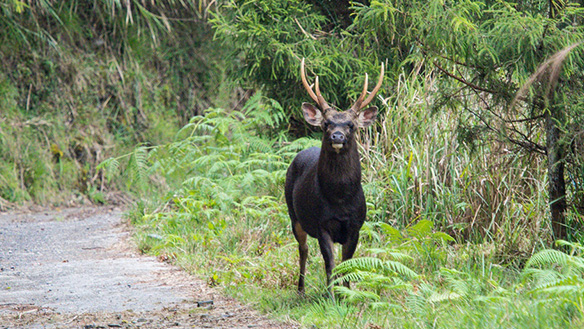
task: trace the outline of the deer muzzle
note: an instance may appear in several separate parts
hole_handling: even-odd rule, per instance
[[[330,137],[332,146],[337,151],[343,148],[344,144],[346,141],[346,135],[339,131],[335,131]]]

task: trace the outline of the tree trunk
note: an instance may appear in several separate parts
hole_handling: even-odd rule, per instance
[[[550,86],[551,91],[548,95],[547,103],[548,105],[545,112],[546,148],[547,152],[548,170],[550,215],[553,234],[554,239],[567,239],[566,220],[566,211],[567,207],[566,196],[566,189],[564,175],[564,149],[561,140],[561,132],[559,126],[561,119],[562,110],[558,104],[555,87]],[[549,0],[549,17],[555,19],[565,6],[565,2],[560,0]]]
[[[549,199],[552,228],[554,239],[566,239],[567,235],[566,226],[566,218],[565,213],[567,208],[566,197],[566,191],[564,175],[564,150],[561,144],[561,133],[559,127],[559,116],[561,110],[555,104],[546,109],[546,116],[545,120],[547,159],[548,163]],[[552,95],[550,100],[554,100]]]

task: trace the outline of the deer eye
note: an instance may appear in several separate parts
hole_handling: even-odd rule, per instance
[[[349,124],[348,125],[351,130],[354,129],[354,123],[353,122],[349,122]]]

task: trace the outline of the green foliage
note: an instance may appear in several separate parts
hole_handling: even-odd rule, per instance
[[[221,61],[221,50],[213,45],[209,26],[205,21],[214,4],[207,1],[101,1],[95,2],[73,1],[47,1],[24,3],[17,1],[0,1],[0,52],[2,71],[0,78],[0,164],[0,198],[10,204],[31,201],[42,204],[73,204],[108,199],[109,190],[127,190],[121,176],[112,176],[106,181],[97,166],[102,160],[127,152],[140,142],[145,146],[167,142],[172,139],[180,125],[212,104],[231,105],[232,88],[226,86]],[[134,152],[132,165],[141,166],[145,155]],[[131,179],[144,180],[144,171],[135,171],[138,175]]]
[[[451,255],[438,266],[431,266],[417,248],[409,248],[405,242],[422,238],[439,241],[449,240],[446,234],[438,232],[430,233],[426,228],[428,223],[418,224],[416,236],[405,238],[412,230],[401,231],[382,225],[376,225],[379,232],[387,234],[384,248],[370,249],[379,256],[357,258],[340,264],[335,270],[339,283],[349,279],[353,281],[354,288],[335,287],[336,293],[348,304],[359,310],[360,317],[381,327],[429,325],[440,328],[446,327],[465,328],[515,327],[522,328],[534,326],[565,328],[578,327],[583,321],[584,311],[581,306],[583,286],[583,258],[578,255],[582,249],[579,245],[559,241],[573,250],[569,254],[556,250],[542,250],[531,257],[521,273],[495,266],[483,256],[477,264],[473,258],[465,261],[463,255],[472,250],[458,250],[453,258],[454,249],[439,243],[437,248]],[[386,311],[391,311],[391,318],[380,316]],[[383,261],[388,257],[397,259],[391,262]],[[484,265],[491,263],[489,271],[485,271]]]
[[[307,298],[299,298],[295,293],[297,274],[297,248],[289,229],[289,221],[283,200],[284,171],[297,151],[320,143],[313,139],[300,139],[289,143],[283,134],[275,134],[275,127],[286,124],[282,107],[274,101],[257,94],[241,111],[228,112],[210,108],[204,115],[195,117],[177,134],[174,142],[150,148],[141,147],[123,157],[103,163],[101,167],[128,172],[139,171],[140,166],[128,166],[131,156],[147,152],[144,168],[148,180],[142,189],[151,189],[163,181],[170,191],[155,203],[142,203],[134,210],[131,219],[138,229],[137,236],[141,250],[170,259],[206,279],[210,285],[219,285],[235,296],[254,302],[257,307],[269,313],[293,318],[306,326],[333,327],[418,327],[422,326],[468,328],[507,327],[578,327],[582,322],[582,310],[566,301],[579,297],[582,273],[577,270],[582,262],[574,249],[571,254],[555,251],[552,258],[538,252],[527,261],[524,271],[517,266],[522,260],[509,261],[506,244],[518,239],[530,246],[540,243],[536,238],[525,243],[526,235],[515,237],[525,224],[511,222],[518,216],[520,197],[499,199],[499,193],[533,193],[529,185],[514,182],[513,175],[485,176],[482,182],[455,183],[481,168],[468,153],[451,158],[442,155],[430,161],[421,154],[453,154],[451,144],[456,140],[452,135],[431,140],[444,142],[434,151],[413,153],[419,146],[411,139],[396,137],[396,133],[420,135],[419,143],[430,144],[426,138],[442,128],[437,122],[421,120],[425,127],[394,127],[382,121],[383,135],[372,130],[360,137],[364,145],[377,145],[362,151],[365,182],[370,218],[363,227],[361,244],[354,259],[337,265],[334,291],[339,298],[333,301],[327,298],[321,259],[314,239],[309,240],[311,254],[308,261]],[[446,205],[459,212],[451,214],[453,219],[465,214],[460,208],[472,205],[457,205],[478,195],[489,200],[482,204],[501,212],[499,224],[517,225],[495,229],[507,238],[484,239],[484,244],[460,244],[439,228]],[[448,190],[451,195],[443,200],[440,193],[435,193],[436,207],[431,212],[413,211],[402,221],[394,221],[399,214],[384,201],[387,196],[411,193],[405,206],[399,202],[393,203],[405,210],[419,203],[425,195],[422,165],[430,166],[432,188]],[[391,163],[383,157],[386,147],[392,147],[392,159],[408,159]],[[394,106],[398,110],[412,101],[403,96]],[[537,201],[533,201],[532,216],[541,216]],[[407,114],[410,118],[428,115],[414,111]],[[514,168],[516,159],[498,165]],[[372,141],[391,140],[393,145],[389,145]],[[481,193],[465,193],[482,186]],[[431,167],[428,163],[443,163],[442,167]],[[459,160],[467,161],[458,172]],[[350,280],[352,289],[341,284]],[[265,112],[274,113],[272,118],[266,117]],[[572,289],[563,296],[562,289]],[[567,264],[560,267],[553,262]]]
[[[394,129],[419,119],[448,122],[436,136],[426,136],[427,143],[419,143],[413,135],[396,134],[376,140],[386,145],[384,161],[391,157],[395,147],[403,146],[390,138],[411,137],[411,142],[404,145],[413,149],[412,158],[402,157],[398,161],[413,161],[424,156],[433,163],[433,157],[454,158],[464,148],[469,148],[483,156],[481,160],[472,153],[454,161],[462,166],[439,178],[449,177],[459,181],[449,186],[439,185],[443,196],[456,195],[460,192],[471,193],[473,201],[455,202],[449,199],[442,207],[449,213],[432,215],[446,216],[445,221],[456,230],[463,229],[462,235],[496,235],[492,228],[514,224],[500,222],[504,212],[518,213],[519,218],[531,217],[537,205],[520,206],[523,201],[529,203],[533,191],[519,194],[519,201],[511,207],[498,207],[504,199],[513,198],[514,186],[500,186],[508,182],[506,171],[484,166],[494,162],[516,161],[514,169],[529,167],[529,172],[515,172],[512,176],[528,176],[530,171],[541,172],[546,162],[565,164],[569,174],[563,174],[572,211],[579,211],[583,199],[580,191],[582,154],[578,136],[582,135],[582,47],[574,47],[563,62],[560,75],[556,76],[551,70],[562,65],[559,61],[543,69],[539,66],[559,51],[582,40],[584,11],[577,2],[526,1],[519,4],[503,1],[436,1],[386,1],[338,3],[336,12],[349,12],[347,24],[338,24],[318,6],[292,1],[282,5],[273,1],[231,1],[220,6],[212,22],[218,40],[230,45],[241,61],[233,61],[229,74],[246,85],[262,87],[285,107],[298,112],[300,102],[306,99],[299,80],[297,66],[301,58],[306,57],[309,71],[321,78],[325,98],[344,109],[355,98],[364,72],[371,73],[380,60],[387,61],[388,73],[380,95],[385,104],[399,103],[403,93],[417,93],[426,112],[428,103],[436,116],[417,115],[411,108],[404,109],[408,121],[392,120],[402,115],[401,110],[392,106],[383,109],[391,120],[382,129]],[[418,208],[428,213],[435,207],[435,194],[427,192],[425,202],[398,210],[405,215],[407,223]],[[446,217],[470,216],[478,215],[481,229],[476,233],[467,232],[466,223],[455,222]],[[405,180],[397,180],[394,188],[404,199],[395,201],[410,205],[416,189],[404,189]],[[471,174],[487,172],[488,184],[478,187],[471,184],[484,179]],[[441,151],[433,147],[443,136],[450,147]],[[558,159],[537,159],[542,155],[556,154],[551,149],[561,149]],[[577,219],[561,225],[571,226],[570,235],[579,230]],[[554,125],[561,131],[559,140],[548,138]],[[513,185],[526,185],[526,177],[512,181]],[[524,248],[525,242],[515,237],[513,243]],[[554,98],[549,94],[559,76]],[[418,173],[434,174],[428,166]],[[560,177],[550,177],[547,182],[558,181]],[[421,149],[436,152],[428,156]],[[540,76],[534,79],[532,75],[539,70]],[[497,154],[497,160],[490,160],[492,154]]]
[[[276,281],[284,281],[288,284],[292,276],[288,269],[290,264],[279,259],[277,264],[267,267],[256,263],[259,257],[278,257],[284,244],[288,244],[287,224],[288,220],[281,198],[286,169],[294,150],[305,147],[315,141],[287,143],[283,135],[274,134],[278,125],[285,124],[285,117],[279,104],[256,94],[240,113],[236,111],[229,113],[220,109],[209,109],[204,116],[193,117],[178,133],[174,142],[150,148],[140,147],[127,155],[103,162],[99,168],[122,171],[127,177],[127,181],[134,188],[145,193],[157,188],[161,190],[170,187],[177,187],[164,196],[162,205],[155,203],[156,210],[148,208],[136,213],[133,218],[135,224],[146,231],[140,238],[141,249],[153,252],[171,254],[182,252],[189,253],[186,266],[212,264],[213,271],[204,273],[210,282],[232,284],[247,282],[268,285]],[[283,273],[273,273],[273,266],[284,269]],[[270,120],[264,115],[264,110],[274,114]]]
[[[300,105],[305,98],[305,91],[300,83],[299,68],[301,58],[306,57],[308,71],[320,76],[324,96],[329,102],[344,109],[348,108],[361,90],[365,72],[374,73],[370,76],[376,76],[379,69],[379,60],[371,60],[371,54],[347,37],[350,32],[330,23],[329,18],[324,14],[342,10],[336,3],[314,5],[298,0],[284,2],[268,0],[264,1],[227,1],[219,7],[211,22],[215,29],[215,38],[231,50],[231,58],[238,59],[228,63],[231,77],[247,86],[260,87],[267,92],[268,97],[279,100],[287,109],[299,112]]]
[[[575,307],[579,313],[584,312],[584,308],[581,306],[584,299],[584,259],[581,255],[583,248],[578,244],[559,240],[557,244],[572,249],[569,254],[553,249],[544,249],[532,256],[527,263],[523,275],[525,280],[531,283],[531,288],[530,293],[539,298],[568,307]]]
[[[362,30],[369,29],[370,33],[366,38],[373,35],[377,37],[371,46],[381,53],[391,46],[401,51],[401,63],[410,73],[431,72],[442,77],[436,80],[435,93],[429,100],[437,112],[443,112],[445,108],[467,112],[459,117],[459,140],[474,146],[501,140],[507,149],[524,151],[547,156],[548,166],[561,166],[557,173],[550,170],[548,183],[559,184],[550,190],[567,190],[568,203],[579,204],[577,184],[581,180],[578,174],[564,175],[563,166],[572,172],[581,172],[582,152],[569,147],[582,134],[581,107],[569,104],[581,104],[583,95],[581,91],[583,56],[581,41],[584,37],[583,21],[584,11],[579,2],[529,1],[518,4],[502,1],[489,2],[477,1],[423,1],[380,1],[367,6],[356,6],[355,27]],[[553,221],[561,226],[574,225],[577,232],[579,224],[574,222],[569,223],[552,211]],[[551,195],[549,202],[561,205],[566,195]],[[395,22],[395,26],[386,24],[373,24],[385,19]],[[558,209],[563,214],[566,209]]]
[[[547,152],[546,125],[542,119],[554,110],[553,122],[561,132],[570,208],[567,213],[573,238],[578,239],[583,206],[582,83],[582,48],[574,47],[566,55],[553,97],[546,97],[555,83],[550,68],[538,66],[554,53],[583,39],[583,11],[575,2],[543,1],[373,1],[369,2],[327,1],[179,1],[23,2],[0,0],[0,51],[3,69],[0,78],[0,203],[27,200],[48,204],[88,198],[95,203],[107,202],[107,187],[134,192],[140,200],[130,214],[141,249],[173,261],[269,313],[292,317],[307,327],[439,327],[480,328],[505,327],[582,327],[582,258],[579,244],[563,242],[563,250],[540,249],[551,242],[545,160],[537,154]],[[358,135],[369,217],[355,258],[336,267],[337,282],[351,281],[354,288],[334,287],[340,299],[328,300],[317,243],[311,238],[306,300],[295,295],[297,253],[283,199],[283,183],[287,166],[298,151],[319,144],[300,123],[300,103],[309,100],[299,80],[299,61],[305,56],[310,77],[320,75],[325,99],[345,109],[360,92],[365,73],[376,77],[380,60],[387,64],[386,80],[375,102],[381,108],[377,126]],[[288,132],[302,137],[289,141]],[[211,27],[204,22],[211,13]]]

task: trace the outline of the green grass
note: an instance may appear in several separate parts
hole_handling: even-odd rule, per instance
[[[273,135],[274,127],[285,123],[283,108],[257,93],[242,113],[213,109],[191,120],[171,143],[142,151],[142,165],[127,169],[142,177],[157,177],[154,182],[164,181],[171,187],[168,193],[153,202],[146,199],[130,212],[130,217],[137,229],[136,238],[142,251],[168,257],[184,268],[232,295],[277,318],[293,320],[308,328],[421,328],[578,328],[583,324],[584,262],[579,244],[569,244],[559,253],[545,249],[550,245],[543,164],[521,154],[500,149],[500,145],[486,143],[473,150],[457,140],[454,131],[448,129],[451,114],[431,115],[416,88],[403,88],[413,91],[387,101],[378,129],[361,134],[365,189],[369,212],[355,260],[336,267],[341,279],[350,277],[353,289],[335,288],[337,299],[327,297],[322,259],[315,239],[309,239],[310,253],[307,272],[307,295],[304,299],[296,294],[298,263],[297,244],[292,236],[283,194],[285,170],[298,150],[320,143],[314,139],[289,140],[283,135]],[[124,158],[110,160],[113,169],[127,166]],[[152,181],[144,180],[141,184],[151,188]]]

